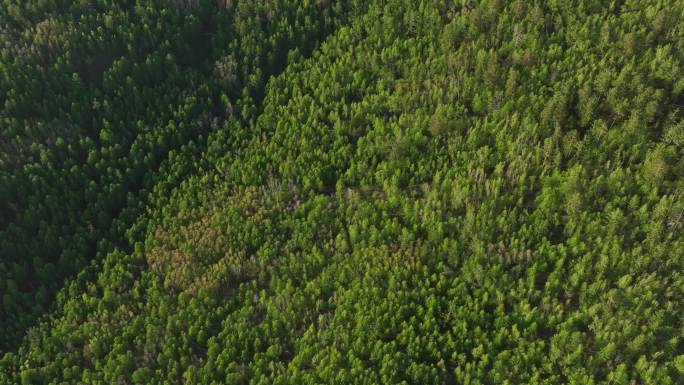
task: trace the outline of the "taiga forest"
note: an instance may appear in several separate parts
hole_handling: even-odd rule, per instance
[[[0,0],[0,385],[348,384],[493,385],[684,385],[684,0]]]

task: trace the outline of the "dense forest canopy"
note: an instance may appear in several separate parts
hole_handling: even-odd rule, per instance
[[[682,384],[684,379],[684,1],[632,1],[184,0],[0,0],[0,384]]]

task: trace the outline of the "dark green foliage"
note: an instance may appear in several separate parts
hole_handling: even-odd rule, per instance
[[[98,239],[106,238],[127,249],[124,234],[142,208],[153,185],[173,184],[184,175],[157,172],[160,167],[183,168],[185,160],[171,161],[171,155],[189,158],[200,155],[209,133],[221,128],[222,122],[254,109],[254,101],[261,99],[263,78],[285,67],[287,53],[278,51],[283,45],[310,51],[313,44],[344,19],[343,8],[289,5],[240,3],[237,13],[206,1],[191,9],[141,3],[116,5],[86,1],[78,5],[14,2],[7,0],[2,3],[3,39],[0,99],[5,101],[0,117],[3,124],[0,139],[4,149],[0,154],[2,202],[0,220],[1,288],[11,299],[0,305],[0,318],[7,327],[0,339],[0,348],[11,345],[34,318],[45,311],[53,292],[59,288],[62,280],[84,268],[93,255],[107,253],[109,248],[97,248]],[[273,19],[263,27],[265,16]],[[314,12],[325,17],[312,19]],[[282,7],[276,15],[272,7]]]
[[[3,347],[8,351],[0,359],[0,383],[283,384],[293,383],[432,384],[679,384],[684,378],[684,91],[682,2],[447,2],[288,2],[225,1],[109,2],[4,2],[0,14],[7,43],[0,62],[1,140],[0,207]]]

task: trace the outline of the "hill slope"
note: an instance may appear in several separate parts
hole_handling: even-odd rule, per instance
[[[197,134],[157,150],[165,155],[141,194],[129,197],[136,209],[91,237],[101,245],[92,263],[78,263],[79,274],[67,280],[47,313],[0,362],[5,383],[252,383],[477,384],[532,383],[677,384],[684,376],[684,143],[682,53],[684,3],[628,2],[603,5],[585,1],[533,4],[522,2],[413,2],[394,0],[363,5],[317,3],[311,7],[330,7],[330,21],[301,33],[278,62],[286,63],[282,72],[259,61],[254,70],[239,79],[258,79],[242,93],[225,93],[219,76],[243,57],[197,53],[202,79],[208,91],[180,113],[170,113],[163,126],[180,127],[187,118],[206,115],[220,122]],[[315,10],[283,19],[283,27],[311,22]],[[200,93],[192,82],[179,84],[180,89]],[[154,94],[178,97],[177,91],[160,89]],[[185,10],[190,19],[201,8]],[[7,117],[19,114],[5,105]],[[85,248],[78,258],[92,259]],[[322,44],[306,43],[321,35]],[[3,162],[3,175],[14,171]],[[59,223],[47,221],[45,232]]]

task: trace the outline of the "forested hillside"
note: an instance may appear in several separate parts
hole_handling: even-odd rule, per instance
[[[103,0],[0,0],[0,384],[684,384],[684,1],[477,1]]]

